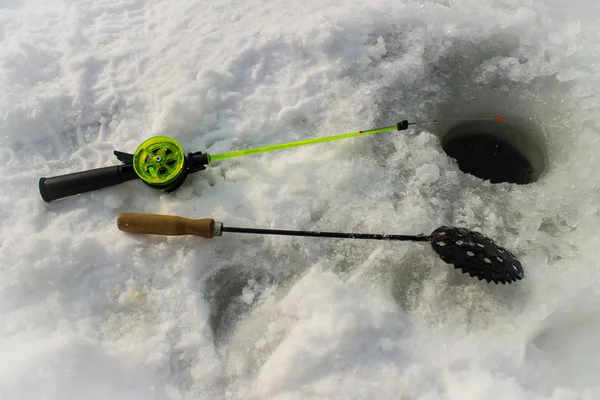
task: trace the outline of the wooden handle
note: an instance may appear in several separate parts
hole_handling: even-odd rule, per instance
[[[161,235],[193,235],[211,239],[214,235],[215,222],[212,218],[196,219],[189,219],[176,216],[153,214],[129,213],[121,213],[117,221],[118,228],[122,231],[132,233],[137,233]]]

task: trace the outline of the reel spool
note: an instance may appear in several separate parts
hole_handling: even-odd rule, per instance
[[[133,156],[133,167],[137,175],[144,183],[153,188],[171,191],[175,190],[182,184],[186,177],[186,159],[184,151],[180,144],[175,140],[166,136],[157,136],[148,139],[142,143],[136,150]]]

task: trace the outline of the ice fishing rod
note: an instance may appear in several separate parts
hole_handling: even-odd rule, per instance
[[[134,213],[121,213],[117,220],[118,229],[124,232],[140,234],[165,235],[174,236],[191,235],[210,239],[216,236],[222,236],[224,232],[269,235],[300,236],[305,237],[402,241],[429,242],[433,249],[442,260],[469,275],[488,282],[507,284],[523,279],[524,273],[521,263],[511,252],[495,243],[492,239],[480,233],[463,228],[443,226],[436,229],[429,235],[397,235],[362,233],[350,233],[315,231],[302,231],[229,227],[211,218],[192,219],[169,215]]]
[[[182,147],[175,139],[165,136],[157,136],[149,138],[140,145],[133,154],[114,150],[114,154],[122,164],[47,178],[42,176],[39,180],[39,191],[43,200],[47,202],[115,185],[132,180],[140,179],[148,186],[168,192],[172,192],[178,189],[184,182],[188,175],[202,170],[215,161],[292,148],[343,139],[368,135],[396,130],[400,131],[405,130],[412,125],[442,122],[442,120],[411,122],[404,120],[392,126],[304,140],[216,154],[210,154],[199,151],[186,154]],[[499,116],[495,118],[475,118],[503,122],[504,118]]]

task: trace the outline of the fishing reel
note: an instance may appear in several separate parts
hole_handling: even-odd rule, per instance
[[[161,189],[167,192],[172,192],[179,188],[185,181],[188,174],[200,171],[205,169],[208,162],[206,154],[201,152],[191,153],[186,157],[183,149],[177,141],[167,136],[157,136],[144,141],[138,148],[133,155],[116,151],[115,154],[119,160],[127,164],[132,164],[136,175],[147,185],[156,189]]]
[[[122,165],[101,168],[48,178],[42,177],[39,181],[39,190],[42,198],[46,202],[115,185],[128,181],[139,179],[149,187],[167,192],[173,192],[183,185],[188,175],[205,169],[209,162],[208,153],[199,152],[191,152],[186,155],[181,145],[175,139],[165,136],[154,136],[141,143],[133,154],[114,150],[115,155]]]

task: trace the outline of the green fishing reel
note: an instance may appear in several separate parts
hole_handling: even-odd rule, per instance
[[[166,136],[157,136],[148,139],[141,144],[134,153],[132,163],[135,172],[140,179],[149,186],[158,189],[168,189],[174,186],[179,186],[179,182],[182,178],[185,179],[185,170],[186,162],[184,150],[176,140]]]
[[[148,139],[139,145],[133,155],[115,151],[116,156],[127,165],[131,165],[135,174],[140,179],[147,185],[153,188],[163,190],[168,193],[177,190],[184,182],[189,174],[204,170],[209,163],[208,157],[207,153],[199,152],[189,153],[186,155],[182,147],[175,139],[165,136],[156,136]]]

